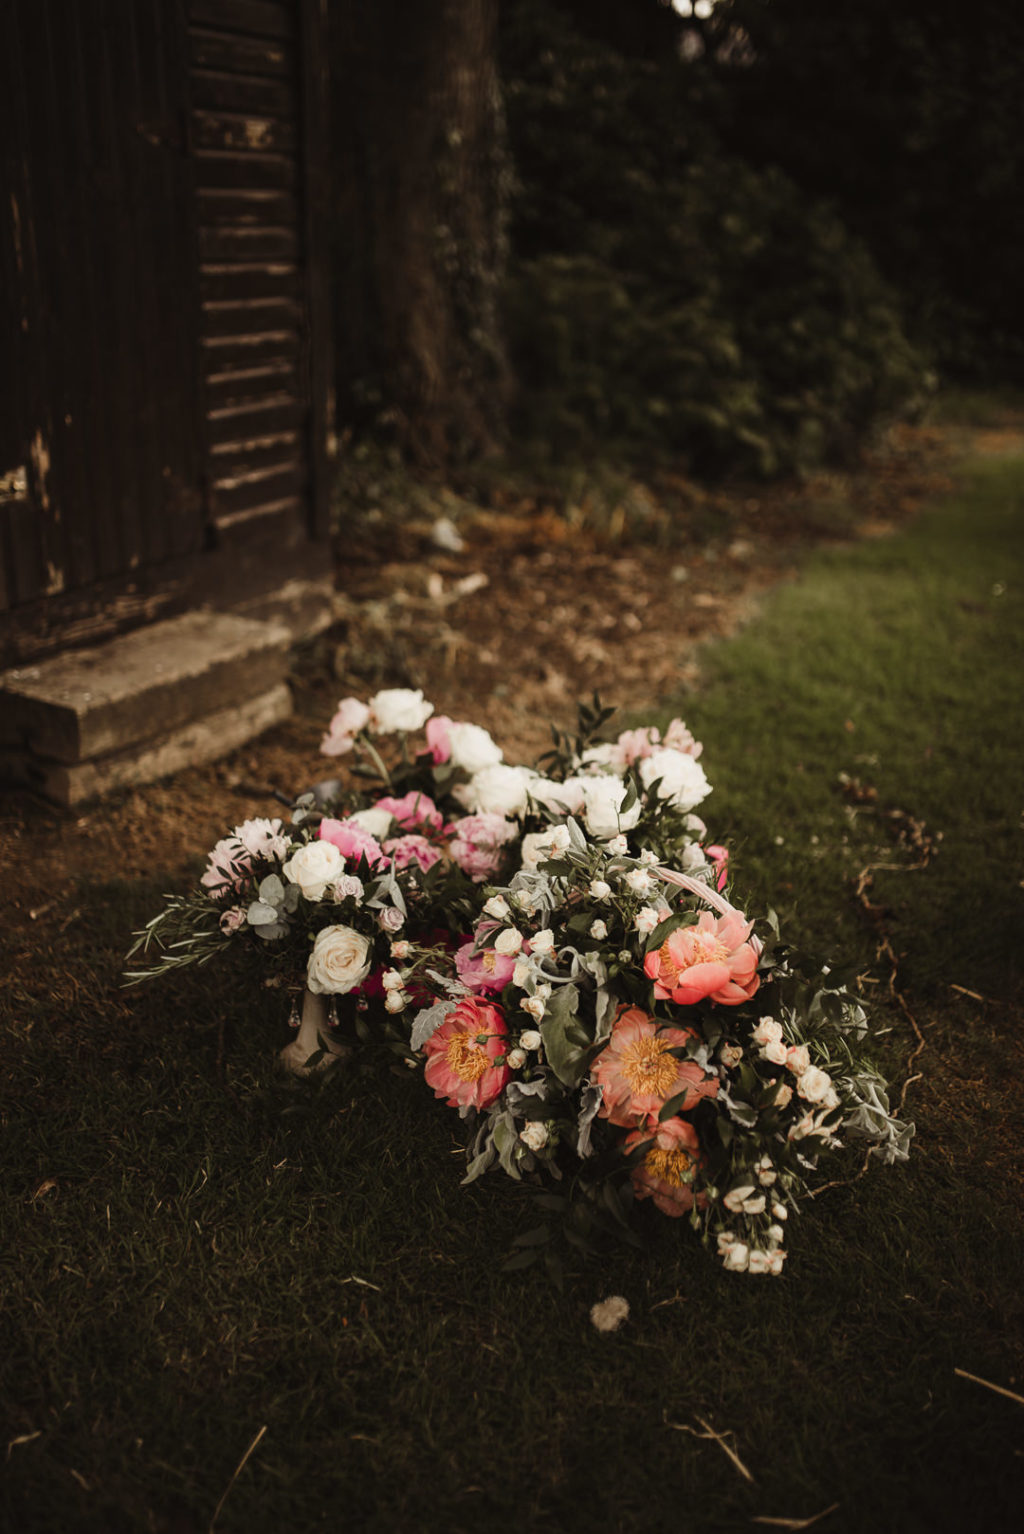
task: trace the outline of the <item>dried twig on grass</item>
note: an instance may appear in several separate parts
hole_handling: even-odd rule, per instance
[[[795,1531],[807,1529],[839,1508],[838,1502],[831,1505],[817,1514],[810,1517],[801,1519],[766,1516],[762,1515],[753,1517],[751,1521],[758,1524]]]
[[[218,1503],[210,1522],[209,1529],[211,1534],[228,1495],[243,1469],[268,1429],[268,1425],[263,1425],[244,1453]]]
[[[981,1385],[990,1390],[1006,1397],[1024,1406],[1024,1397],[1004,1387],[956,1367],[953,1373],[959,1377]]]
[[[742,1461],[734,1448],[725,1439],[736,1437],[732,1432],[718,1433],[699,1415],[695,1418],[704,1431],[699,1431],[691,1425],[672,1422],[665,1418],[665,1425],[675,1430],[688,1433],[699,1439],[713,1441],[717,1443],[744,1479],[753,1485],[754,1477]]]

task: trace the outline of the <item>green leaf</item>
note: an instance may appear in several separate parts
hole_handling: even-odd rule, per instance
[[[533,1247],[543,1245],[549,1241],[551,1236],[551,1229],[548,1224],[544,1223],[525,1232],[514,1238],[513,1245],[517,1247]]]
[[[578,1007],[579,995],[576,985],[568,984],[561,987],[550,1000],[540,1027],[548,1064],[560,1081],[567,1086],[574,1086],[583,1074],[586,1058],[585,1045],[581,1047],[578,1028],[572,1028]]]

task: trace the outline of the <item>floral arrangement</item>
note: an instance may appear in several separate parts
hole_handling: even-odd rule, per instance
[[[298,1038],[281,1056],[292,1069],[311,1070],[339,1051],[337,1001],[344,997],[361,1039],[385,1043],[422,1068],[427,1086],[468,1122],[466,1183],[497,1169],[527,1187],[573,1245],[588,1247],[602,1228],[632,1237],[632,1205],[646,1200],[670,1219],[684,1217],[714,1245],[728,1270],[778,1274],[784,1265],[786,1220],[808,1189],[822,1152],[859,1139],[885,1161],[904,1160],[913,1128],[891,1116],[885,1081],[864,1055],[869,1019],[845,982],[825,965],[798,961],[782,944],[773,915],[756,922],[731,902],[729,859],[694,812],[712,790],[699,760],[703,750],[681,720],[603,738],[612,710],[584,706],[574,738],[554,731],[554,747],[535,769],[511,764],[482,727],[437,716],[418,690],[394,689],[340,703],[321,747],[328,756],[354,755],[350,780],[371,778],[373,789],[357,791],[334,779],[295,800],[290,820],[248,820],[215,846],[196,892],[174,898],[137,938],[131,957],[157,949],[158,963],[129,977],[139,980],[246,943],[304,997]],[[512,1266],[533,1261],[553,1234],[548,1222],[522,1236]]]

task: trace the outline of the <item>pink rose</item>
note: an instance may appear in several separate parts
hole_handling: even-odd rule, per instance
[[[323,754],[334,756],[344,754],[352,749],[356,736],[367,724],[369,717],[369,708],[359,700],[350,696],[339,703],[336,711],[322,740],[320,749]]]
[[[421,836],[413,834],[387,840],[383,845],[383,852],[394,861],[396,869],[403,869],[415,862],[424,872],[439,861],[441,854],[431,843]]]
[[[425,730],[428,750],[431,754],[435,765],[440,765],[448,761],[451,755],[451,746],[447,728],[454,722],[447,716],[435,716],[427,721]]]
[[[660,948],[645,955],[645,973],[655,982],[654,992],[656,999],[668,999],[679,1005],[692,1005],[705,998],[726,1005],[737,1005],[751,998],[760,986],[756,970],[761,948],[757,939],[751,937],[752,925],[737,910],[718,917],[704,911],[696,924],[672,932]]]
[[[388,796],[377,801],[373,808],[390,814],[402,829],[412,830],[424,827],[430,833],[439,833],[443,826],[443,817],[430,797],[418,791],[411,791],[400,798]]]
[[[450,854],[459,867],[475,882],[484,882],[496,872],[500,865],[503,847],[518,836],[518,825],[503,816],[492,813],[481,813],[460,818],[448,828],[453,835],[449,848]]]
[[[508,1033],[502,1010],[495,1005],[473,998],[463,998],[423,1047],[427,1059],[425,1076],[435,1095],[453,1106],[482,1109],[499,1097],[511,1074],[506,1062]]]
[[[326,818],[320,822],[319,838],[332,844],[343,854],[344,858],[357,863],[363,857],[371,868],[385,863],[386,859],[378,841],[362,827],[348,819],[338,820]]]

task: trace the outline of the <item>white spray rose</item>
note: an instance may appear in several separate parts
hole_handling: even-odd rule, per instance
[[[554,933],[549,929],[544,928],[538,931],[531,939],[531,947],[533,952],[540,955],[551,953],[555,945]]]
[[[635,868],[626,873],[624,882],[631,892],[644,897],[652,891],[655,882],[649,872],[643,868]]]
[[[648,905],[639,909],[634,918],[634,926],[641,935],[649,935],[659,924],[661,917],[656,909]]]
[[[608,929],[606,924],[602,919],[597,919],[591,925],[589,931],[589,935],[594,939],[599,941],[605,939],[608,934]]]
[[[781,1041],[783,1034],[782,1026],[770,1016],[762,1016],[753,1030],[751,1035],[753,1042],[761,1045]]]
[[[507,957],[517,955],[523,946],[523,935],[516,928],[506,928],[497,935],[493,945],[495,952]]]
[[[606,881],[596,878],[590,882],[588,892],[593,899],[603,901],[608,899],[611,894],[611,887]]]
[[[415,731],[422,727],[434,712],[434,705],[424,700],[422,689],[388,689],[379,692],[370,700],[368,725],[371,732],[383,734]]]
[[[510,1069],[515,1070],[521,1069],[528,1059],[527,1052],[521,1048],[514,1048],[508,1054],[506,1058],[506,1062]]]
[[[640,779],[647,789],[659,779],[658,797],[680,812],[690,811],[712,791],[701,765],[690,755],[668,748],[661,748],[639,762]]]
[[[537,995],[526,998],[521,1004],[522,1009],[539,1022],[542,1019],[546,1010],[545,999]],[[521,1037],[521,1044],[527,1036],[532,1039],[535,1035],[531,1031]],[[535,1046],[531,1044],[523,1046],[530,1048],[539,1047],[539,1044]],[[540,1040],[540,1034],[535,1036]]]
[[[813,1103],[822,1102],[826,1097],[832,1084],[830,1076],[825,1071],[810,1065],[798,1078],[797,1093],[806,1100]]]
[[[531,1051],[536,1051],[540,1049],[542,1045],[542,1037],[540,1033],[534,1030],[526,1030],[521,1033],[519,1041],[521,1047],[526,1050]]]
[[[321,901],[328,886],[332,886],[343,872],[345,861],[337,847],[328,841],[314,840],[299,848],[283,866],[282,871],[287,879],[298,886],[303,896],[310,901]]]
[[[723,1266],[730,1271],[746,1271],[749,1261],[749,1249],[745,1244],[737,1242],[726,1250],[723,1254]]]
[[[505,920],[510,914],[510,909],[504,897],[497,895],[487,900],[483,908],[484,913],[500,920]]]
[[[371,967],[372,950],[367,938],[347,926],[335,925],[326,927],[318,933],[307,965],[307,983],[309,990],[315,993],[343,994],[349,992],[366,978]]]
[[[539,1151],[547,1145],[549,1138],[549,1133],[546,1125],[542,1122],[534,1120],[527,1123],[520,1133],[520,1139],[533,1151]]]
[[[474,724],[465,722],[448,724],[447,728],[451,764],[472,774],[502,761],[503,753],[486,730]]]

